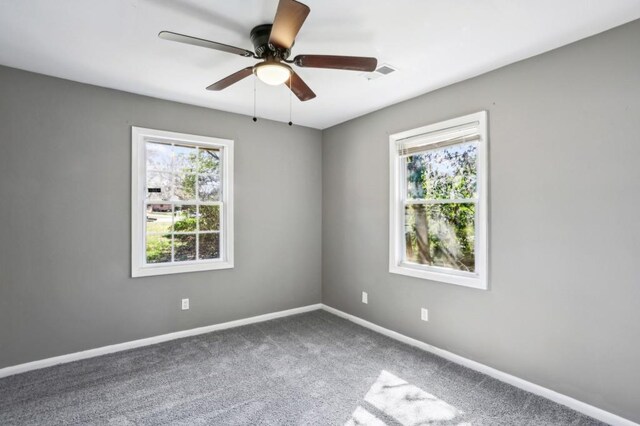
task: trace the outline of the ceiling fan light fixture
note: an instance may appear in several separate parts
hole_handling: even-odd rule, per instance
[[[290,67],[279,62],[263,62],[254,66],[254,74],[263,82],[270,85],[279,85],[284,83],[289,80],[292,71]]]

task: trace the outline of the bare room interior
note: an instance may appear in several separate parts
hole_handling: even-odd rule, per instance
[[[0,257],[0,425],[456,425],[640,425],[640,225],[637,219],[640,183],[640,0],[401,0],[397,1],[277,0],[1,0],[0,5]]]

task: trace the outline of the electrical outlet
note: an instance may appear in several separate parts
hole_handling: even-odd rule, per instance
[[[421,320],[424,321],[428,321],[428,310],[425,308],[421,308]]]
[[[181,306],[182,310],[188,310],[189,308],[189,299],[187,298],[183,299],[182,298]]]
[[[362,292],[362,303],[367,304],[368,304],[368,296],[367,292]]]

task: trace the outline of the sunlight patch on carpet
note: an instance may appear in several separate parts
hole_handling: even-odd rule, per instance
[[[470,423],[456,421],[463,413],[445,402],[383,369],[380,375],[364,397],[364,401],[376,410],[371,410],[358,406],[345,426],[365,425],[372,426],[387,425],[381,418],[390,417],[404,426],[417,425],[445,425],[468,426]],[[380,410],[380,415],[377,416],[370,412]]]

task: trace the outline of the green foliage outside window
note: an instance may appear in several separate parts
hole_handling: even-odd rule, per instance
[[[149,144],[152,150],[148,152],[151,167],[162,170],[153,176],[160,180],[149,186],[167,188],[166,192],[174,194],[174,200],[181,204],[161,204],[163,199],[170,203],[169,198],[158,198],[158,204],[149,204],[147,216],[147,231],[146,258],[148,263],[162,263],[171,262],[172,240],[175,261],[196,260],[196,238],[200,241],[199,259],[219,258],[219,235],[200,233],[210,231],[220,231],[220,209],[219,205],[187,204],[195,201],[208,202],[220,200],[221,173],[220,153],[219,149],[210,149],[154,144]],[[187,231],[189,234],[173,234]]]
[[[475,205],[473,201],[477,196],[477,143],[465,143],[431,150],[406,157],[407,185],[407,200],[417,200],[405,206],[405,258],[408,262],[455,269],[470,272],[475,271]]]

